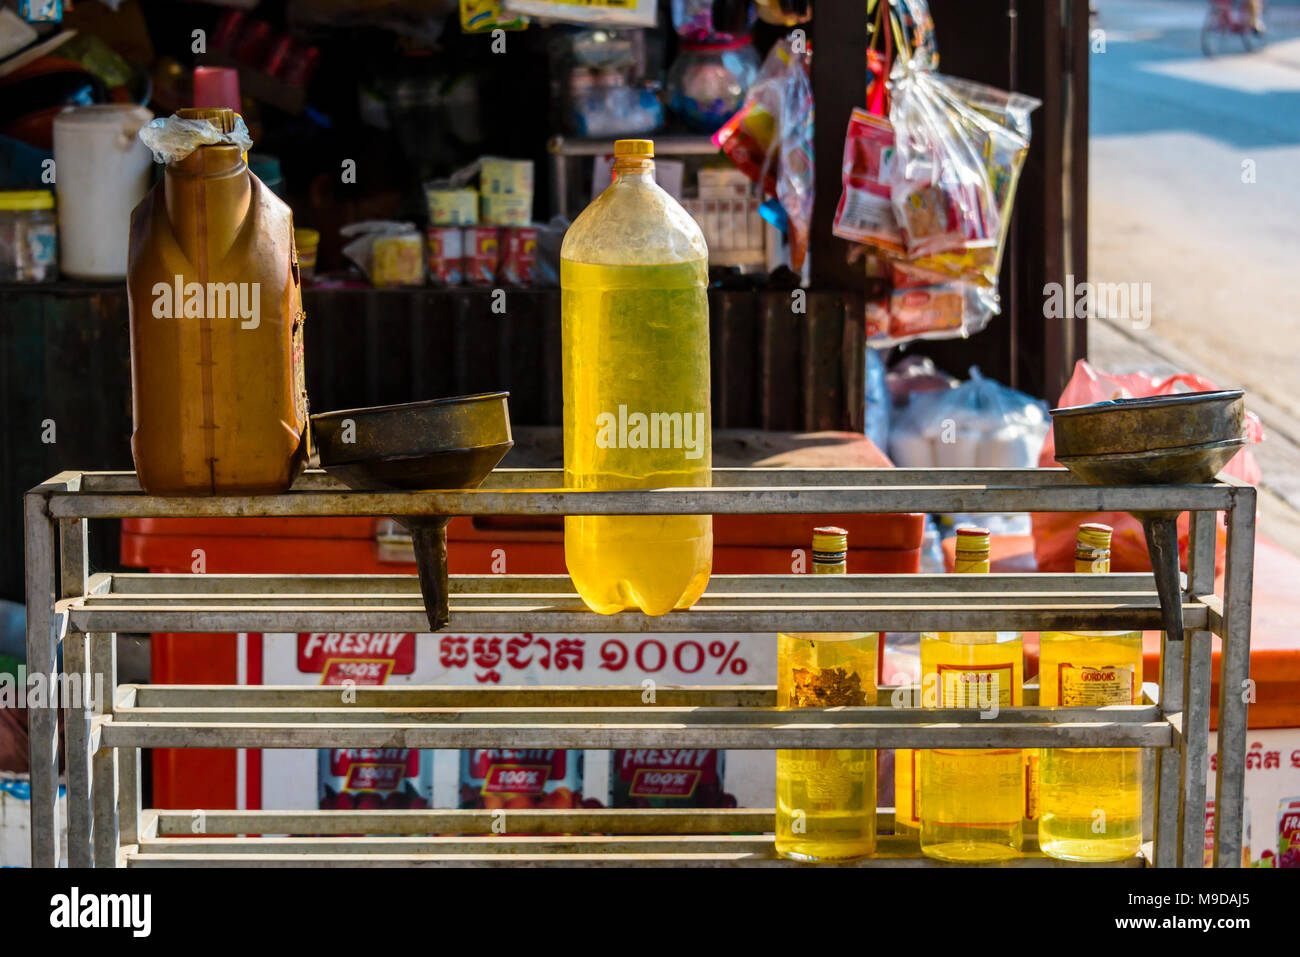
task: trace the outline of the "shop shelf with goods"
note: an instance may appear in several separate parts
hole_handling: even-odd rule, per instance
[[[143,495],[132,473],[62,473],[27,496],[28,667],[53,674],[60,641],[68,675],[103,675],[106,693],[96,710],[75,699],[65,703],[70,864],[141,866],[186,864],[785,865],[772,851],[771,810],[511,811],[510,838],[492,834],[492,811],[163,811],[141,808],[140,749],[156,747],[664,748],[1145,747],[1158,749],[1152,837],[1128,864],[1201,865],[1208,754],[1212,634],[1222,637],[1220,688],[1238,688],[1248,674],[1255,489],[1228,481],[1182,486],[1084,486],[1064,470],[715,469],[712,488],[563,492],[557,471],[498,469],[477,491],[353,492],[321,473],[308,472],[283,496],[166,498]],[[414,577],[397,575],[191,575],[90,573],[86,560],[86,519],[423,515],[704,514],[727,515],[1142,510],[1192,511],[1192,569],[1180,599],[1187,638],[1163,643],[1159,686],[1148,686],[1142,704],[1094,709],[1003,708],[992,720],[968,710],[894,708],[896,688],[878,688],[877,707],[780,711],[772,687],[659,688],[648,705],[642,688],[357,688],[353,704],[327,688],[117,685],[114,662],[117,633],[374,629],[419,632],[427,620]],[[1151,575],[715,576],[695,607],[654,618],[631,614],[598,617],[585,609],[563,576],[452,576],[451,621],[454,630],[599,633],[844,632],[870,625],[882,631],[1160,628],[1164,612]],[[1216,770],[1217,865],[1239,864],[1247,700],[1220,692]],[[32,714],[33,862],[50,866],[59,859],[56,817],[59,748],[57,712],[38,708]],[[1224,598],[1212,595],[1215,512],[1228,516],[1228,568]],[[864,866],[925,864],[914,844],[886,836]],[[263,836],[192,837],[195,814],[203,815],[203,833]],[[1031,849],[1016,864],[1056,864]],[[879,830],[892,830],[886,809]]]

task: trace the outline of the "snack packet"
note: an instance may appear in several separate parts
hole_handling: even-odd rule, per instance
[[[894,130],[888,120],[856,108],[852,114],[846,136],[842,169],[842,191],[833,223],[833,232],[836,236],[900,255],[906,251],[894,212],[888,180],[888,172],[894,151]]]
[[[996,291],[940,273],[933,272],[899,260],[894,260],[889,263],[892,289],[886,298],[868,302],[866,309],[866,335],[871,346],[883,347],[919,338],[934,339],[967,337],[983,329],[999,310]]]

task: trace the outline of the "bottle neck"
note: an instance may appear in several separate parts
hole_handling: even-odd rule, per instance
[[[973,552],[957,551],[955,558],[954,569],[956,573],[988,573],[990,569],[990,560],[988,552]]]
[[[220,252],[229,247],[247,215],[251,204],[251,184],[243,156],[237,145],[200,146],[188,156],[166,166],[164,178],[164,197],[168,216],[177,240],[187,257],[197,265],[206,261],[209,250]],[[207,240],[206,248],[199,248],[200,236]]]
[[[837,557],[832,555],[825,558],[815,557],[812,566],[812,573],[817,574],[846,574],[847,570],[846,554],[840,552]]]
[[[614,160],[613,171],[613,182],[629,181],[655,183],[654,175],[655,165],[653,158],[645,157],[619,157]]]
[[[1075,556],[1075,572],[1080,574],[1095,573],[1105,574],[1110,572],[1110,555],[1108,550],[1095,550],[1081,546],[1077,546]]]

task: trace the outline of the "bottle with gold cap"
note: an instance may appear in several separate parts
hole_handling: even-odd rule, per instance
[[[847,860],[872,854],[876,845],[876,751],[859,749],[777,750],[776,781],[776,852],[788,858],[807,861]],[[875,705],[879,633],[830,633],[826,634],[780,634],[778,638],[778,706],[782,708],[860,706]],[[813,573],[818,574],[845,574],[847,558],[847,532],[840,527],[817,527],[813,534]]]
[[[1021,749],[930,749],[918,753],[920,842],[923,853],[935,859],[973,863],[1008,859],[1019,854],[1022,844],[1025,801],[1025,765]],[[922,707],[971,708],[986,712],[1022,704],[1023,651],[1021,634],[1014,632],[940,632],[921,635]],[[990,533],[985,528],[963,527],[957,530],[955,571],[960,574],[989,572]]]
[[[1137,749],[1043,749],[1040,754],[1038,839],[1041,849],[1051,856],[1074,861],[1110,861],[1130,858],[1138,853],[1142,838],[1142,789],[1141,752]],[[1142,633],[1136,631],[1096,633],[1043,632],[1040,641],[1040,704],[1046,706],[1099,706],[1136,704],[1140,701],[1143,667]],[[1075,561],[1075,573],[1109,573],[1111,527],[1099,524],[1083,524],[1078,531]]]
[[[564,460],[566,486],[579,489],[623,489],[709,486],[711,482],[711,431],[707,248],[697,222],[655,182],[652,140],[620,140],[615,143],[614,181],[581,213],[567,231],[561,249]],[[590,609],[606,614],[634,608],[655,616],[694,604],[707,585],[712,563],[712,516],[569,516],[565,522],[565,559],[570,578]]]
[[[291,210],[248,170],[241,146],[232,141],[201,145],[167,163],[162,180],[141,201],[131,216],[127,280],[129,307],[133,417],[132,451],[141,486],[152,494],[247,494],[283,492],[291,485],[308,452],[306,393],[303,374],[303,314]],[[224,134],[233,133],[238,115],[226,108],[197,108],[178,111],[181,119],[207,121]]]

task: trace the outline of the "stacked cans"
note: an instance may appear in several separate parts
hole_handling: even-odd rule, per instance
[[[503,225],[479,222],[477,192],[471,189],[448,190],[427,188],[430,222],[426,235],[427,273],[431,284],[441,286],[466,284],[482,286],[499,284],[526,286],[533,282],[537,240],[536,228],[525,225]]]

